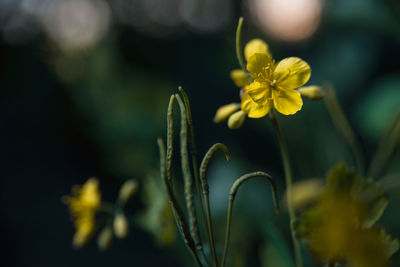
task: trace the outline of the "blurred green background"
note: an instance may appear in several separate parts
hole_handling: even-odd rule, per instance
[[[183,86],[191,101],[199,155],[203,155],[214,142],[223,142],[229,147],[233,160],[228,165],[220,155],[209,168],[212,208],[216,218],[217,242],[222,245],[227,195],[232,180],[247,172],[262,170],[271,173],[279,183],[281,197],[283,192],[283,173],[274,133],[266,119],[248,120],[240,130],[230,131],[225,124],[214,124],[212,118],[220,105],[239,101],[239,90],[229,78],[229,71],[239,67],[235,57],[234,37],[238,16],[245,16],[244,42],[257,36],[268,42],[276,60],[295,55],[307,61],[313,70],[310,84],[332,83],[355,131],[360,140],[367,160],[371,159],[379,141],[400,108],[400,3],[395,0],[250,0],[246,1],[206,0],[0,0],[0,19],[1,157],[2,175],[0,188],[1,204],[0,236],[3,245],[1,260],[5,266],[185,266],[180,256],[188,252],[159,247],[150,235],[133,225],[128,239],[116,241],[108,252],[99,253],[94,240],[81,250],[74,250],[70,243],[74,231],[67,209],[59,199],[70,192],[72,184],[82,184],[90,175],[99,177],[103,200],[115,201],[121,182],[130,178],[141,180],[158,168],[157,137],[166,137],[166,110],[170,94],[175,93],[178,86]],[[233,231],[232,250],[246,246],[250,251],[246,259],[234,259],[249,266],[266,265],[272,261],[278,266],[291,266],[287,259],[289,236],[286,213],[278,218],[274,215],[268,187],[261,181],[254,181],[241,189],[234,212],[234,229],[245,227],[241,234]],[[289,148],[295,180],[324,176],[328,169],[341,160],[353,165],[349,152],[335,129],[322,101],[304,100],[303,109],[295,116],[279,117]],[[392,188],[389,192],[391,201],[380,223],[395,237],[400,237],[400,217],[396,208],[400,200],[400,188]],[[143,205],[139,196],[129,203],[131,212],[137,212]],[[391,168],[392,173],[400,173],[400,161],[397,155]],[[393,266],[400,266],[400,256],[395,255]]]

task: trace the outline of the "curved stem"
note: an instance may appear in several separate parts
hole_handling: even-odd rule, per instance
[[[208,235],[210,243],[210,246],[216,266],[218,266],[218,261],[216,253],[213,235],[213,229],[211,212],[209,200],[209,187],[206,174],[207,172],[208,164],[211,159],[216,151],[220,150],[224,152],[227,161],[231,160],[230,159],[229,151],[225,145],[221,143],[216,143],[208,150],[201,163],[200,172],[200,179],[201,183],[206,204],[207,219],[208,227]]]
[[[240,186],[247,181],[253,178],[262,178],[266,179],[270,183],[272,191],[272,195],[276,211],[278,215],[280,212],[276,186],[270,175],[264,172],[254,172],[252,173],[246,174],[237,179],[233,184],[230,190],[228,207],[227,218],[226,232],[224,250],[222,262],[222,267],[225,267],[226,262],[227,258],[230,240],[230,235],[233,203],[236,195]]]
[[[275,129],[278,137],[282,158],[285,176],[286,189],[287,193],[288,209],[290,222],[290,226],[295,257],[296,267],[303,267],[300,245],[295,235],[294,223],[296,216],[293,206],[292,199],[292,175],[288,152],[285,141],[282,134],[279,124],[275,116],[273,108],[270,112],[270,118]]]

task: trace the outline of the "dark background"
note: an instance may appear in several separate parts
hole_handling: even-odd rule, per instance
[[[85,1],[83,6],[67,0],[49,1],[14,1],[0,0],[0,80],[1,152],[0,219],[1,261],[6,266],[182,266],[187,251],[157,246],[150,234],[133,225],[128,239],[115,241],[109,251],[100,254],[94,240],[80,250],[73,249],[70,242],[74,231],[66,206],[61,202],[61,196],[69,194],[72,184],[81,184],[92,176],[99,177],[103,200],[115,201],[120,184],[128,178],[144,179],[147,173],[158,169],[157,137],[166,137],[166,110],[170,94],[175,93],[179,84],[188,92],[191,101],[199,154],[203,155],[214,142],[224,142],[230,149],[234,161],[226,165],[220,156],[211,167],[210,174],[213,210],[217,219],[218,242],[222,244],[226,199],[230,181],[246,172],[264,169],[276,177],[282,194],[284,185],[280,156],[273,131],[266,119],[248,120],[240,130],[230,131],[225,124],[214,124],[212,118],[220,105],[239,101],[239,90],[229,78],[229,71],[239,67],[235,57],[234,38],[238,16],[244,15],[244,42],[256,36],[267,41],[276,60],[291,56],[301,57],[309,63],[313,72],[309,84],[323,84],[326,80],[333,84],[346,113],[361,142],[367,160],[371,159],[379,141],[400,107],[400,6],[398,1],[366,0],[302,1],[321,4],[321,14],[315,19],[316,31],[296,38],[269,32],[257,18],[251,6],[254,1],[203,1],[153,0]],[[336,162],[343,161],[353,165],[349,152],[334,127],[322,101],[304,100],[303,109],[294,116],[279,116],[288,145],[296,180],[323,176]],[[262,183],[254,182],[243,189],[234,214],[243,225],[258,225],[255,229],[271,234],[274,225],[285,225],[285,216],[275,219],[268,195]],[[400,200],[398,188],[390,188],[391,201],[380,223],[395,237],[400,237],[400,217],[395,207]],[[263,239],[254,231],[246,230],[252,245],[258,248]],[[132,214],[143,207],[140,197],[136,197],[129,203]],[[288,247],[288,228],[282,227],[278,243]],[[392,173],[400,172],[398,155],[391,168]],[[263,259],[246,261],[249,266],[263,263]],[[280,19],[283,23],[291,18],[282,12]],[[400,257],[395,255],[393,267],[399,264]],[[243,237],[233,234],[238,243]],[[57,18],[63,19],[58,29]]]

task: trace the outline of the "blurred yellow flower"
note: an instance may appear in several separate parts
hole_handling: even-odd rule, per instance
[[[246,89],[242,101],[242,109],[252,118],[260,118],[268,114],[273,105],[281,114],[288,115],[294,114],[301,109],[303,103],[299,92],[295,89],[300,87],[308,81],[311,75],[311,69],[307,63],[301,59],[296,57],[292,57],[286,58],[277,63],[272,58],[268,51],[264,53],[257,52],[251,55],[247,64],[247,70],[253,81]]]
[[[97,178],[90,178],[86,183],[81,186],[74,186],[72,189],[72,196],[64,196],[62,199],[64,203],[68,205],[71,214],[74,220],[74,224],[76,232],[73,238],[73,243],[74,247],[80,248],[87,242],[94,230],[95,214],[99,210],[101,203],[101,197],[99,189],[99,184]]]
[[[94,220],[95,222],[94,214],[90,213],[83,213],[77,217],[76,216],[74,224],[76,231],[73,237],[73,241],[72,242],[74,247],[77,248],[81,248],[88,241],[92,234],[94,229]]]
[[[304,240],[306,245],[316,258],[326,263],[346,262],[350,267],[364,267],[387,266],[391,255],[398,250],[398,240],[393,240],[381,228],[372,227],[382,214],[387,204],[387,197],[378,185],[359,178],[357,174],[348,170],[344,164],[338,164],[327,176],[327,185],[321,194],[320,198],[312,208],[301,215],[295,225],[297,237]]]

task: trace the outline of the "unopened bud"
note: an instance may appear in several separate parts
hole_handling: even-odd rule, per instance
[[[230,77],[233,81],[237,87],[241,88],[249,84],[250,83],[248,78],[246,74],[243,70],[239,69],[235,69],[230,72]]]
[[[246,113],[241,110],[239,110],[230,116],[228,120],[228,127],[231,129],[237,129],[241,127],[245,121],[246,117]]]
[[[127,219],[125,215],[123,214],[119,214],[114,217],[113,226],[114,232],[116,237],[119,238],[124,238],[127,236],[128,232],[128,227],[129,227]]]
[[[323,190],[323,184],[321,180],[314,178],[315,179],[310,179],[295,183],[293,185],[291,189],[291,202],[293,208],[297,210],[307,206],[312,203],[319,198]],[[285,199],[288,200],[288,196],[286,191]]]
[[[215,123],[219,123],[225,121],[234,113],[240,109],[240,103],[231,103],[220,107],[217,111],[214,117],[214,121]]]
[[[247,61],[251,58],[250,57],[256,53],[267,54],[267,55],[271,54],[269,52],[268,44],[262,40],[257,38],[258,39],[253,39],[248,42],[245,47],[244,52],[245,57]]]
[[[98,248],[102,251],[103,251],[107,250],[110,246],[112,241],[112,237],[113,235],[111,227],[107,226],[99,233],[98,240],[97,239]]]
[[[300,87],[298,90],[302,96],[312,100],[317,100],[322,99],[324,95],[323,90],[318,86],[312,85],[310,86]]]
[[[127,181],[121,186],[119,194],[119,199],[124,205],[138,190],[138,183],[136,180],[132,179],[131,179]]]

